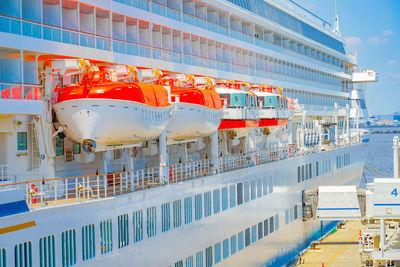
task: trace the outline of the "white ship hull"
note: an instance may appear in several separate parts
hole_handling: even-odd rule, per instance
[[[109,145],[140,141],[152,139],[159,136],[163,132],[167,125],[169,119],[171,107],[165,108],[157,108],[134,102],[128,101],[104,99],[78,99],[61,102],[54,105],[57,117],[61,125],[66,127],[65,130],[66,134],[76,141],[81,142],[87,139],[95,141],[98,145]]]
[[[212,247],[212,261],[214,265],[215,244],[221,243],[221,257],[220,266],[280,266],[286,262],[305,246],[305,242],[320,237],[320,221],[302,222],[302,191],[324,185],[359,184],[364,166],[363,144],[361,144],[279,161],[162,187],[101,200],[39,209],[26,213],[5,217],[0,222],[0,228],[31,221],[37,224],[32,228],[4,234],[0,240],[0,247],[6,248],[7,262],[13,267],[15,245],[32,240],[32,260],[35,264],[39,263],[39,238],[50,235],[55,235],[55,260],[61,265],[62,258],[61,237],[63,232],[70,229],[76,229],[76,261],[79,266],[172,266],[181,260],[185,263],[186,258],[193,256],[193,266],[196,266],[196,253],[202,251],[203,267],[207,261],[206,248]],[[86,261],[82,261],[82,227],[93,223],[95,227],[95,257]],[[100,245],[101,235],[100,222],[112,218],[112,250],[102,255]],[[268,229],[268,235],[257,237],[254,241],[252,226],[256,226],[258,234],[258,223],[279,214],[279,230],[275,226],[273,234]],[[236,235],[236,245],[240,234],[250,228],[250,244],[231,254],[231,237]],[[128,245],[121,247],[118,216],[128,214]],[[143,240],[135,242],[135,234],[139,233],[133,226],[133,212],[143,210],[142,227]],[[310,163],[313,167],[313,176],[309,179],[298,183],[297,167]],[[165,203],[171,203],[170,229],[163,232],[163,214],[161,206]],[[174,228],[173,202],[181,199],[181,224]],[[156,223],[154,236],[148,237],[150,215],[148,207],[156,207]],[[184,198],[192,198],[191,212],[192,221],[185,224]],[[336,156],[350,154],[351,163],[342,168],[336,168]],[[202,194],[202,204],[201,219],[196,220],[195,194]],[[237,199],[239,182],[245,189],[248,182],[249,188],[248,196],[244,189],[243,204],[238,205]],[[211,192],[212,206],[210,216],[205,216],[206,205],[204,200],[206,192]],[[218,190],[222,200],[219,212],[215,213],[214,190]],[[229,256],[224,259],[223,240],[229,240]],[[230,186],[237,188],[234,198],[235,206],[231,205]],[[259,196],[257,182],[259,180],[267,182]],[[314,165],[319,160],[319,175],[316,176]],[[228,198],[224,200],[223,193],[224,187],[228,192]],[[297,210],[297,219],[294,218],[294,206]],[[228,201],[228,207],[224,210],[224,201]],[[254,194],[252,187],[252,182],[256,183]]]

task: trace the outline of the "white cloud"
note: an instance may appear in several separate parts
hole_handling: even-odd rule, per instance
[[[393,34],[394,33],[390,30],[386,30],[382,32],[382,35],[385,36],[389,36]]]
[[[387,66],[388,64],[389,66],[397,64],[399,62],[396,60],[391,60],[387,62]]]
[[[389,42],[389,38],[387,38],[393,34],[394,33],[390,30],[384,30],[383,32],[378,35],[373,36],[368,39],[368,43],[369,43],[373,45],[379,46],[380,45],[385,44]]]
[[[344,38],[347,46],[351,49],[356,49],[361,46],[363,42],[362,41],[359,37],[355,36],[349,36]]]

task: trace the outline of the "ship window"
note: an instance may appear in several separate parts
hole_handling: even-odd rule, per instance
[[[301,166],[302,172],[302,180],[303,182],[305,178],[305,174],[304,165]]]
[[[48,267],[52,267],[56,266],[55,259],[55,235],[51,235],[44,237],[40,238],[39,243],[39,245],[40,267],[44,267],[44,266]],[[3,267],[7,266],[5,265],[0,264],[0,266],[5,266]]]
[[[231,236],[230,241],[231,251],[231,255],[234,255],[237,251],[237,246],[236,235],[232,235],[234,236]]]
[[[243,231],[242,231],[238,233],[238,251],[242,250],[244,247],[244,235]]]
[[[103,221],[100,223],[100,244],[101,254],[105,254],[111,251],[112,251],[113,247],[112,228],[112,219],[108,219]]]
[[[204,194],[204,217],[207,217],[211,215],[211,193],[210,191],[205,193]]]
[[[244,201],[247,202],[250,200],[250,184],[247,180],[244,184]]]
[[[81,150],[81,147],[80,143],[74,141],[73,144],[73,154],[80,154]]]
[[[297,178],[299,184],[301,181],[301,173],[300,166],[298,166],[297,169]]]
[[[32,261],[32,242],[30,241],[22,243],[21,243],[15,246],[14,252],[15,256],[15,266],[27,267],[31,267],[33,266]]]
[[[251,200],[254,200],[256,197],[256,181],[254,178],[251,182],[251,188],[250,186],[251,192]]]
[[[142,240],[143,240],[143,210],[133,211],[133,228],[134,242],[138,242]]]
[[[195,220],[199,220],[202,219],[202,195],[200,194],[196,195],[195,196]]]
[[[290,222],[293,222],[294,218],[294,207],[291,207],[290,210]]]
[[[309,178],[308,167],[307,163],[304,167],[305,169],[305,180],[308,180]]]
[[[268,230],[268,219],[265,219],[264,222],[264,236],[267,236],[269,231]]]
[[[316,171],[316,176],[319,176],[319,163],[317,160],[315,165]]]
[[[275,231],[278,231],[279,229],[279,215],[275,215]]]
[[[118,217],[118,238],[119,242],[118,247],[121,248],[127,246],[129,243],[129,229],[128,218],[128,214],[124,214],[119,216]]]
[[[225,239],[224,241],[223,239],[223,259],[225,259],[229,257],[229,239]]]
[[[206,248],[205,251],[205,266],[207,267],[211,267],[213,264],[212,247],[211,245],[210,247]]]
[[[236,195],[236,189],[235,185],[231,185],[229,188],[230,202],[230,208],[232,208],[236,206],[236,200],[237,202]]]
[[[243,183],[238,183],[237,186],[237,205],[241,205],[243,202]]]
[[[147,218],[147,236],[150,237],[156,235],[156,207],[155,206],[147,208],[146,216]]]
[[[260,198],[262,195],[262,181],[260,177],[258,180],[257,178],[257,198]]]
[[[258,224],[258,238],[259,240],[262,239],[263,235],[263,224],[264,223],[260,222]]]
[[[294,207],[294,219],[295,221],[298,217],[298,208],[296,204]]]
[[[247,228],[245,231],[245,245],[246,247],[250,245],[250,228]]]
[[[185,224],[191,223],[192,221],[192,198],[190,197],[188,197],[184,199],[184,206],[185,220]]]
[[[251,229],[251,235],[252,243],[255,243],[257,240],[257,229],[256,225],[253,225]]]
[[[309,172],[309,178],[311,179],[313,177],[312,174],[312,164],[310,163],[308,164]]]
[[[203,267],[204,261],[203,251],[200,251],[196,253],[196,267]]]
[[[76,232],[75,228],[70,230],[64,231],[62,234],[62,262],[63,267],[66,267],[71,266],[76,264]]]
[[[217,189],[213,191],[213,210],[214,214],[219,213],[220,211],[220,191],[221,190]]]
[[[194,267],[193,259],[193,255],[192,255],[188,257],[187,257],[185,261],[185,267]]]
[[[170,203],[165,203],[161,205],[161,209],[162,227],[162,232],[165,232],[170,230]]]
[[[64,153],[64,139],[59,138],[57,134],[56,137],[56,156],[63,155]]]
[[[275,229],[274,228],[274,217],[270,217],[269,220],[269,233],[273,233]]]
[[[220,262],[221,260],[221,244],[219,241],[218,243],[214,245],[214,263],[216,264]]]
[[[289,217],[290,219],[289,214],[289,209],[286,209],[285,212],[285,224],[289,224]]]
[[[90,224],[82,227],[82,257],[83,261],[91,259],[95,257],[95,251],[96,253],[95,246],[95,226],[94,224]]]
[[[268,181],[267,177],[263,177],[262,184],[263,182],[263,195],[267,195],[268,193]]]
[[[222,209],[223,211],[227,209],[228,209],[228,189],[227,187],[223,187],[222,190]]]
[[[177,228],[181,226],[182,224],[182,207],[181,200],[177,200],[173,202],[173,222],[174,228]]]
[[[269,177],[269,185],[268,190],[269,188],[269,193],[273,193],[273,179],[271,174]]]
[[[19,151],[23,150],[27,150],[28,148],[27,136],[27,132],[18,132],[17,135],[17,150]]]
[[[174,267],[183,267],[183,261],[181,260],[179,261],[174,264]]]
[[[8,266],[6,264],[7,261],[6,260],[6,249],[4,248],[0,250],[0,267],[4,267]]]

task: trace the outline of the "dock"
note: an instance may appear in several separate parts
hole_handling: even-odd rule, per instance
[[[296,266],[306,267],[337,266],[350,266],[354,267],[359,266],[363,266],[359,250],[359,242],[360,232],[364,227],[360,221],[347,221],[340,229],[334,230],[324,239],[314,243],[310,247],[300,258]]]

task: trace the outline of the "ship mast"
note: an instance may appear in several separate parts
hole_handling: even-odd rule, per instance
[[[340,35],[339,23],[339,19],[337,11],[337,0],[335,0],[335,12],[334,27],[333,32],[339,35]]]

